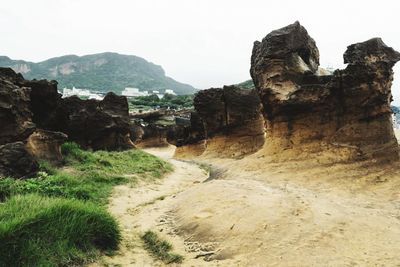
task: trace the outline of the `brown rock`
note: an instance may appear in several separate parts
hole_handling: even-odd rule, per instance
[[[12,177],[19,178],[28,177],[35,174],[39,169],[39,165],[31,155],[27,151],[23,142],[16,142],[10,143],[4,145],[0,145],[0,177]]]
[[[126,98],[117,96],[113,93],[108,93],[102,101],[92,100],[83,100],[75,96],[62,99],[56,111],[55,120],[52,126],[51,130],[60,131],[66,133],[71,141],[76,142],[83,147],[87,148],[91,148],[95,150],[115,150],[128,149],[134,147],[129,135],[130,129],[128,106]]]
[[[21,141],[25,140],[35,129],[35,125],[32,121],[32,114],[30,110],[30,88],[18,86],[14,84],[14,80],[20,77],[15,72],[8,68],[0,68],[0,123],[1,127],[0,134],[0,144],[4,144],[12,142]]]
[[[211,153],[215,153],[220,156],[233,157],[239,157],[256,151],[262,147],[264,143],[264,122],[261,113],[261,103],[257,93],[253,90],[241,89],[234,86],[225,86],[221,89],[215,88],[199,91],[194,99],[194,106],[200,118],[203,122],[205,131],[205,138],[207,139],[206,152]]]
[[[333,152],[331,161],[368,158],[392,160],[398,158],[398,145],[393,133],[390,108],[391,96],[391,84],[393,77],[392,67],[400,58],[399,53],[388,47],[379,39],[374,39],[361,43],[349,46],[344,56],[345,63],[349,63],[346,69],[336,71],[330,75],[326,75],[318,68],[319,54],[314,41],[297,21],[296,23],[270,33],[260,42],[255,42],[251,62],[251,74],[262,102],[267,128],[267,149],[271,154],[280,153],[284,150],[295,150],[307,157],[311,154],[318,155],[329,151]]]
[[[52,162],[57,163],[61,162],[62,158],[61,149],[61,145],[67,140],[67,136],[63,133],[59,132],[48,131],[40,129],[37,129],[33,134],[29,136],[26,147],[30,154],[36,158],[36,159],[40,159],[45,160]]]

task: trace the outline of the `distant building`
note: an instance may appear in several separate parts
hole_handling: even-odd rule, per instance
[[[62,96],[63,98],[73,96],[84,97],[90,99],[102,100],[104,97],[103,95],[95,93],[92,93],[90,90],[86,89],[81,89],[73,87],[72,89],[66,88],[63,89]]]
[[[63,97],[67,97],[77,95],[75,96],[88,97],[90,94],[90,90],[86,89],[81,89],[73,87],[72,89],[66,88],[64,88],[62,93]]]
[[[137,88],[130,88],[128,87],[124,89],[121,94],[124,96],[129,97],[146,96],[148,95],[148,91],[142,91],[142,92]]]
[[[103,100],[104,98],[104,96],[99,94],[93,93],[91,93],[88,97],[88,99]]]
[[[176,93],[171,89],[166,89],[165,92],[165,94],[176,95]]]

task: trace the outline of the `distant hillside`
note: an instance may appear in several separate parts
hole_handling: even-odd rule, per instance
[[[253,82],[254,81],[250,79],[250,80],[245,81],[235,85],[238,86],[242,88],[248,89],[252,89],[256,87],[255,86]]]
[[[10,67],[16,71],[22,73],[25,78],[30,79],[42,79],[57,80],[60,88],[69,87],[86,88],[101,91],[113,91],[119,93],[126,87],[134,87],[145,90],[159,90],[162,92],[166,89],[172,89],[178,94],[192,94],[197,90],[191,85],[180,83],[169,77],[165,76],[165,73],[161,66],[151,63],[140,57],[107,52],[103,53],[83,56],[70,55],[53,58],[37,63],[20,60],[13,60],[5,56],[0,56],[0,67]]]

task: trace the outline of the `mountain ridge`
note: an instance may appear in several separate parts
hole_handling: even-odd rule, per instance
[[[12,68],[14,71],[19,72],[27,79],[40,79],[57,80],[59,84],[59,88],[70,87],[86,88],[99,91],[113,91],[119,94],[126,87],[135,87],[144,90],[158,90],[163,92],[167,89],[172,89],[178,94],[192,94],[197,90],[189,84],[181,83],[166,75],[164,69],[160,66],[134,55],[126,55],[113,52],[104,52],[102,53],[92,54],[80,56],[76,55],[66,55],[58,57],[54,57],[37,63],[23,60],[14,60],[6,56],[0,56],[0,66]]]

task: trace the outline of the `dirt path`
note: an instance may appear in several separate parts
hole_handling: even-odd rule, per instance
[[[110,199],[109,210],[121,224],[123,239],[121,247],[117,254],[111,257],[104,257],[97,263],[90,266],[165,266],[162,262],[155,260],[143,247],[143,243],[140,237],[146,230],[152,230],[174,245],[174,252],[184,256],[184,265],[191,266],[198,266],[203,264],[204,262],[201,258],[195,259],[198,254],[186,252],[184,240],[177,236],[169,215],[171,209],[176,205],[175,200],[176,195],[188,188],[192,187],[202,182],[208,178],[208,172],[195,164],[172,159],[173,149],[168,148],[166,149],[148,149],[146,151],[170,162],[174,167],[174,171],[158,182],[150,184],[144,184],[134,187],[127,185],[118,186],[114,189],[114,193]]]

